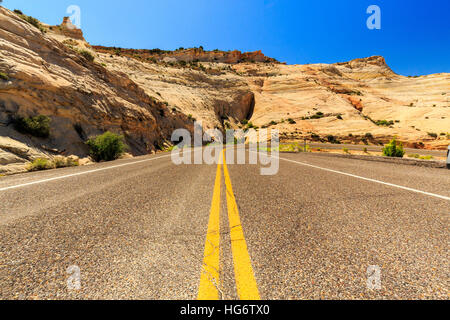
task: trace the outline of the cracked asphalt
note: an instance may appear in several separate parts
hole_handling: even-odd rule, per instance
[[[162,154],[81,167],[61,169],[0,178],[0,299],[197,299],[217,165],[173,165],[169,156]],[[281,160],[278,175],[262,176],[258,165],[228,165],[230,176],[256,282],[261,299],[449,299],[449,265],[448,258],[450,201],[440,198]],[[450,197],[450,170],[349,159],[324,157],[318,154],[280,154],[281,158],[309,164],[443,196]],[[220,299],[239,299],[236,287],[227,212],[226,192],[222,175],[220,214]],[[381,289],[375,290],[367,288],[367,268],[372,265],[380,267]],[[66,271],[72,265],[80,269],[80,290],[70,290],[68,282],[72,275]]]

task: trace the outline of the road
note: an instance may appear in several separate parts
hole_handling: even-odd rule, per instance
[[[174,165],[168,153],[87,166],[46,171],[0,178],[0,299],[301,299],[449,299],[449,268],[448,255],[450,199],[450,170],[326,157],[316,154],[281,154],[278,175],[261,176],[259,165],[231,165],[228,158],[225,165]],[[380,271],[380,287],[369,289],[367,283],[369,265]]]

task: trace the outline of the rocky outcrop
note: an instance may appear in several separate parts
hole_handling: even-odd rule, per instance
[[[246,62],[250,62],[279,63],[274,59],[266,56],[260,51],[241,53],[243,52],[237,50],[231,51],[222,51],[218,50],[210,51],[204,51],[203,48],[197,48],[181,49],[174,51],[167,51],[156,49],[151,50],[133,49],[127,49],[98,46],[93,46],[93,49],[100,53],[120,55],[139,59],[143,61],[160,61],[183,62],[194,62],[192,61],[204,62],[234,64]]]
[[[59,34],[69,38],[78,40],[85,41],[82,30],[76,27],[71,21],[69,17],[64,17],[61,25],[54,26],[50,26],[49,29],[52,33],[57,34]]]
[[[283,140],[311,139],[315,135],[325,138],[331,134],[343,142],[363,143],[367,136],[372,137],[370,143],[385,143],[395,136],[409,147],[435,148],[446,149],[450,141],[450,106],[449,102],[450,88],[450,74],[444,73],[418,77],[406,77],[395,74],[387,65],[384,58],[376,56],[332,65],[317,64],[313,65],[261,65],[241,64],[234,68],[241,74],[245,74],[248,82],[255,94],[255,109],[252,119],[253,124],[261,127],[266,126],[279,129]],[[377,124],[379,120],[393,121],[392,125]]]
[[[13,119],[19,116],[33,116],[39,114],[51,117],[51,134],[49,139],[34,142],[44,145],[60,154],[85,156],[87,151],[84,142],[87,137],[101,133],[107,130],[123,134],[133,154],[145,154],[156,150],[166,141],[174,129],[182,127],[192,128],[192,123],[185,115],[171,111],[166,106],[148,95],[123,72],[110,72],[98,63],[88,61],[76,51],[71,49],[24,21],[8,10],[0,7],[0,71],[7,75],[7,80],[0,80],[0,136],[9,136]],[[25,142],[28,137],[16,135],[18,142]]]
[[[445,148],[449,143],[450,113],[450,74],[438,74],[414,78],[397,75],[388,66],[383,57],[377,56],[328,65],[283,65],[259,52],[243,53],[236,51],[205,51],[201,48],[181,49],[172,52],[160,50],[141,50],[99,47],[92,47],[84,40],[81,30],[72,29],[67,18],[62,26],[48,28],[48,32],[44,33],[9,10],[0,7],[0,136],[0,172],[20,172],[28,162],[38,157],[53,157],[58,155],[86,157],[87,151],[85,142],[87,138],[109,130],[124,135],[133,156],[156,151],[168,143],[173,130],[180,128],[192,129],[194,119],[202,121],[205,128],[243,128],[243,120],[251,121],[257,127],[279,128],[282,140],[293,140],[331,135],[344,142],[360,142],[370,137],[372,143],[385,142],[395,136],[409,146],[429,148]],[[34,138],[17,132],[12,124],[15,117],[45,115],[51,118],[51,130],[49,139]],[[377,120],[388,120],[389,125],[377,125]],[[89,56],[85,49],[95,57],[94,61],[84,58]]]
[[[253,94],[243,79],[210,76],[202,71],[190,70],[183,72],[176,68],[151,70],[151,66],[123,57],[111,62],[99,56],[93,61],[89,61],[79,51],[90,47],[87,43],[77,47],[81,42],[67,42],[68,38],[51,29],[45,34],[10,11],[0,7],[0,71],[7,77],[0,79],[0,136],[13,138],[18,144],[27,145],[40,155],[48,157],[58,154],[85,157],[88,151],[84,142],[89,137],[108,131],[123,134],[132,154],[141,155],[156,151],[167,145],[174,130],[180,128],[193,129],[193,119],[203,120],[206,128],[222,128],[224,119],[234,118],[236,122],[251,114],[254,103]],[[36,115],[45,115],[51,118],[51,130],[49,139],[34,138],[16,132],[12,124],[16,117],[30,117]],[[15,160],[20,164],[34,159],[22,156],[20,162],[16,154],[1,144],[4,165],[13,165]]]

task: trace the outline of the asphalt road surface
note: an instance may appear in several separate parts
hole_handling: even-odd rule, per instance
[[[260,165],[174,165],[168,153],[82,167],[61,169],[0,178],[0,299],[376,299],[449,299],[449,264],[448,259],[450,196],[450,170],[326,157],[316,154],[281,154],[279,173],[269,176],[260,175]]]

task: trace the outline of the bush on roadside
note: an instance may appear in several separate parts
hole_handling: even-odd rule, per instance
[[[79,161],[78,159],[73,157],[68,157],[58,156],[54,158],[53,163],[55,168],[59,168],[70,167],[79,166]]]
[[[22,133],[31,135],[42,138],[48,138],[50,134],[50,124],[51,120],[49,117],[42,115],[29,118],[19,117],[14,120],[14,126],[16,130]]]
[[[36,159],[28,165],[27,170],[30,171],[37,171],[53,169],[58,168],[70,167],[79,166],[79,162],[77,158],[75,157],[68,157],[58,156],[53,159],[53,161],[45,158],[40,158]]]
[[[327,141],[330,143],[335,144],[341,144],[341,143],[336,137],[332,135],[328,135],[327,137]]]
[[[30,171],[35,171],[46,170],[55,168],[54,164],[50,161],[48,159],[42,158],[37,158],[39,159],[35,159],[32,163],[31,162],[28,166],[27,170]]]
[[[110,161],[118,159],[125,152],[128,147],[124,142],[124,137],[120,135],[115,134],[108,131],[105,133],[94,138],[89,139],[86,143],[90,150],[90,155],[96,162],[105,161]]]
[[[403,158],[404,154],[405,156],[405,151],[403,150],[403,146],[401,142],[397,142],[397,141],[398,140],[394,139],[390,141],[390,143],[385,146],[383,150],[383,155],[389,157],[396,157]]]

